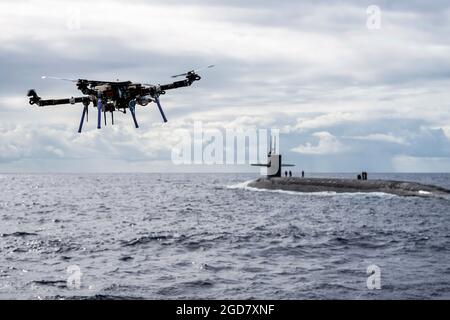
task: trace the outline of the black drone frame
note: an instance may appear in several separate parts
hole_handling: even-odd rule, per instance
[[[193,70],[173,77],[185,76],[184,80],[161,85],[153,85],[134,83],[129,81],[121,82],[116,82],[100,81],[80,79],[76,80],[47,77],[50,78],[75,82],[77,87],[85,96],[79,97],[73,97],[65,99],[50,99],[44,100],[39,97],[34,89],[29,90],[28,95],[30,105],[36,105],[40,107],[82,103],[84,106],[78,131],[81,134],[84,121],[88,122],[88,108],[91,102],[97,109],[97,128],[101,130],[101,123],[102,111],[104,115],[104,122],[106,127],[106,113],[111,112],[111,124],[114,125],[114,111],[119,111],[125,114],[127,109],[129,109],[136,128],[140,128],[136,118],[136,104],[143,106],[147,105],[151,102],[155,102],[158,108],[164,122],[168,122],[162,108],[159,97],[165,94],[166,90],[170,90],[178,88],[191,86],[192,83],[202,78]],[[209,68],[214,65],[206,67]]]

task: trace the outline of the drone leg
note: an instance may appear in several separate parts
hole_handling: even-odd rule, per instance
[[[85,116],[87,113],[88,107],[86,106],[84,106],[80,123],[78,133],[81,133],[82,131],[82,129],[84,121]]]
[[[100,97],[99,96],[97,105],[98,113],[98,123],[97,128],[100,129],[101,129],[101,120],[102,106],[102,102]]]
[[[136,119],[135,110],[136,101],[133,100],[129,102],[129,108],[132,115],[133,120],[136,128],[139,128],[139,126]]]
[[[165,123],[166,122],[168,121],[164,113],[159,100],[159,97],[155,97],[155,101],[157,105],[162,117]]]
[[[89,118],[88,111],[88,106],[84,106],[86,107],[86,121],[87,123]]]
[[[107,124],[106,115],[106,111],[104,111],[104,121],[105,127]]]
[[[111,111],[111,122],[113,126],[114,124],[114,118],[113,111]]]

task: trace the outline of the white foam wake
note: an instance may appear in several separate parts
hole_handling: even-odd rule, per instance
[[[255,180],[249,180],[245,182],[244,182],[229,186],[226,187],[229,189],[248,189],[246,188],[252,189],[256,189],[254,188],[248,187],[248,184],[252,182],[253,181]]]

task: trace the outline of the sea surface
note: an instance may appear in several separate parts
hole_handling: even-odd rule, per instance
[[[402,197],[383,194],[286,193],[247,190],[244,182],[256,177],[251,174],[0,174],[0,299],[258,299],[450,299],[450,199]],[[450,188],[450,174],[371,174],[368,178],[384,178],[416,181]],[[369,289],[367,267],[377,265],[380,271],[380,289]],[[344,174],[333,174],[339,177],[351,177]]]

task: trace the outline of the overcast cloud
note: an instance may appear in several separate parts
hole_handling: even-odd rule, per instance
[[[319,171],[450,171],[450,4],[446,1],[270,1],[59,1],[53,0],[31,1],[5,0],[0,2],[0,166],[0,172],[43,171],[150,171],[175,170],[170,162],[171,149],[179,140],[176,133],[192,129],[194,121],[202,121],[205,128],[279,128],[281,132],[281,150],[289,163],[296,163],[298,170]],[[29,106],[25,95],[28,89],[35,88],[43,98],[68,97],[79,94],[71,83],[39,79],[44,74],[72,78],[117,79],[159,83],[170,81],[170,75],[208,64],[217,64],[216,68],[204,72],[202,80],[191,87],[168,92],[163,101],[169,122],[163,125],[154,105],[137,109],[141,129],[134,129],[130,115],[116,115],[116,126],[97,130],[91,121],[80,136],[77,131],[81,108],[76,106],[40,108]],[[381,29],[373,30],[366,28],[368,5],[377,5],[381,10]],[[199,166],[185,170],[203,170]]]

